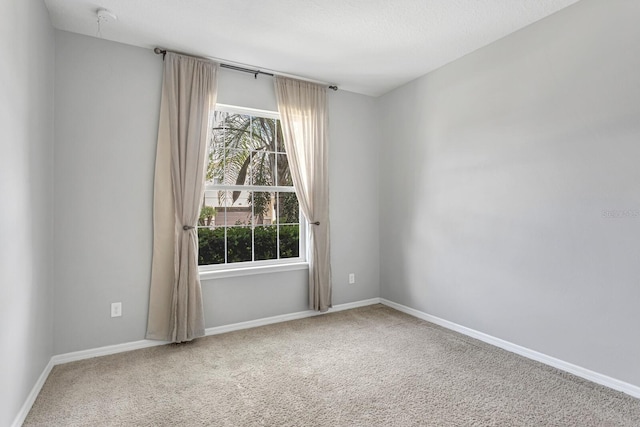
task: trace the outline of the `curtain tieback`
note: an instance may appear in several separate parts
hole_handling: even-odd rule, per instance
[[[316,225],[320,225],[320,222],[318,221],[314,221],[316,222],[312,222],[309,224]]]
[[[190,226],[184,225],[183,228],[184,231],[187,231],[195,228],[194,226]]]

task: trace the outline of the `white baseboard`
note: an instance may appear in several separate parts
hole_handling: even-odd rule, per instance
[[[331,308],[328,312],[334,312],[352,309],[371,305],[380,304],[381,302],[381,298],[377,297],[375,298],[348,303],[340,304]]]
[[[640,387],[625,382],[590,370],[527,348],[460,325],[400,304],[381,298],[380,303],[410,315],[479,340],[511,352],[539,362],[596,383],[627,394],[640,399]]]
[[[13,423],[11,427],[20,427],[24,421],[52,369],[56,365],[102,356],[162,345],[169,344],[165,341],[145,340],[137,341],[56,355],[52,357],[29,394]],[[281,315],[260,319],[221,326],[208,328],[204,331],[207,336],[272,324],[326,314],[380,303],[380,297],[371,299],[336,305],[324,313],[311,310]]]
[[[54,365],[53,361],[51,359],[46,366],[33,387],[30,392],[13,422],[11,427],[20,427],[23,423],[44,384],[50,373]]]
[[[102,356],[125,352],[145,348],[168,344],[166,341],[152,340],[145,340],[147,339],[127,343],[112,345],[91,349],[61,354],[52,357],[53,364],[56,365]]]

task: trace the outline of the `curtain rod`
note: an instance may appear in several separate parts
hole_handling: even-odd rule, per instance
[[[254,69],[247,68],[230,64],[220,63],[220,67],[242,72],[253,74],[256,79],[259,74],[265,75],[273,77],[276,74],[272,73]],[[164,59],[164,57],[168,51],[157,47],[153,49],[154,53],[159,55],[162,54]],[[329,85],[328,88],[337,91],[339,87],[336,85]]]

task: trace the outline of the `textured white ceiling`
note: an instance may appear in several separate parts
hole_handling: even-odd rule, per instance
[[[104,22],[101,26],[101,36],[106,39],[148,48],[156,46],[337,84],[342,89],[375,96],[382,94],[574,3],[579,0],[45,0],[54,26],[63,30],[93,36],[97,35],[96,11],[98,7],[106,8],[118,16],[118,21]]]

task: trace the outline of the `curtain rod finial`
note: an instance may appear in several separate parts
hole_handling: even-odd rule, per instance
[[[155,47],[153,50],[155,54],[162,54],[163,56],[163,60],[166,55],[167,51],[162,49],[158,47]]]

